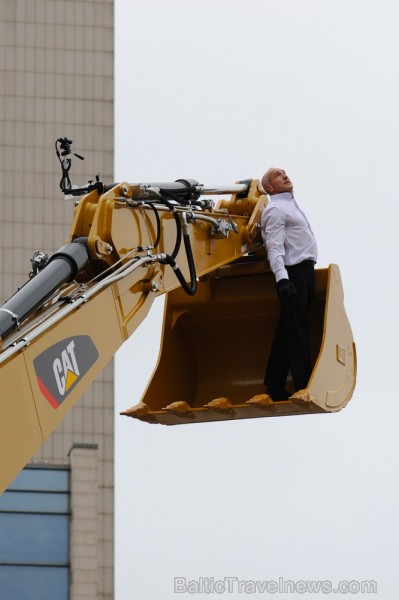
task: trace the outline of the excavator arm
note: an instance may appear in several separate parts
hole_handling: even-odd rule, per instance
[[[155,372],[141,401],[123,414],[152,423],[172,424],[317,412],[330,412],[342,408],[351,397],[355,385],[356,365],[355,347],[343,304],[343,294],[338,267],[333,265],[316,273],[317,286],[312,339],[315,368],[307,389],[286,402],[272,403],[263,392],[263,374],[278,312],[273,286],[273,277],[268,267],[260,237],[260,218],[268,200],[256,179],[225,187],[207,188],[190,179],[167,183],[138,184],[120,183],[107,186],[98,181],[83,188],[72,188],[63,170],[64,192],[75,198],[75,215],[67,243],[48,259],[42,261],[27,283],[0,308],[0,375],[2,414],[0,429],[0,492],[4,490],[56,427],[119,348],[144,319],[157,295],[167,294],[161,352]],[[223,197],[215,205],[215,194]]]

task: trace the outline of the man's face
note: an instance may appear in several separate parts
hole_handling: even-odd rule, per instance
[[[293,188],[293,184],[283,169],[273,168],[268,171],[268,182],[266,186],[265,191],[270,195],[286,192],[292,192]]]

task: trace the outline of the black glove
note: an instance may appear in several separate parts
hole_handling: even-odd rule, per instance
[[[278,294],[281,300],[288,300],[293,298],[293,297],[298,295],[295,287],[293,283],[288,279],[281,279],[277,284],[277,286]]]

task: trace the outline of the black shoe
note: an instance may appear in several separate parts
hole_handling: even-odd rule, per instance
[[[272,390],[267,390],[267,392],[266,392],[271,398],[274,402],[283,401],[289,400],[290,394],[285,390],[276,391]]]

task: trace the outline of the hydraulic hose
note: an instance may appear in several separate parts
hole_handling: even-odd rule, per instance
[[[188,233],[184,233],[183,238],[189,269],[191,285],[189,288],[186,282],[184,288],[187,294],[191,295],[195,295],[197,288],[197,278],[194,259],[192,252],[191,244],[190,239]]]
[[[170,255],[173,260],[175,259],[180,249],[182,236],[180,220],[178,214],[174,205],[162,196],[161,201],[172,213],[176,224],[176,239],[175,246],[171,255]],[[166,195],[173,197],[174,196],[168,193]]]
[[[175,260],[175,256],[171,255],[166,255],[165,259],[161,261],[164,264],[168,264],[173,269],[178,280],[184,291],[189,295],[194,296],[197,290],[197,281],[195,265],[191,245],[186,217],[185,213],[183,213],[184,226],[183,239],[188,263],[190,276],[190,285],[188,284],[183,275]],[[181,230],[181,224],[180,226],[180,232]]]
[[[7,301],[0,309],[0,340],[4,339],[10,332],[18,328],[20,323],[54,293],[63,283],[72,281],[87,263],[89,259],[87,247],[87,238],[78,238],[71,243],[63,246],[54,254],[50,258],[49,262],[43,270],[30,280]]]
[[[152,210],[154,213],[156,221],[157,231],[156,238],[153,244],[153,248],[155,249],[158,247],[160,240],[161,232],[161,228],[160,219],[158,211],[155,206],[153,206],[150,202],[148,205]]]

